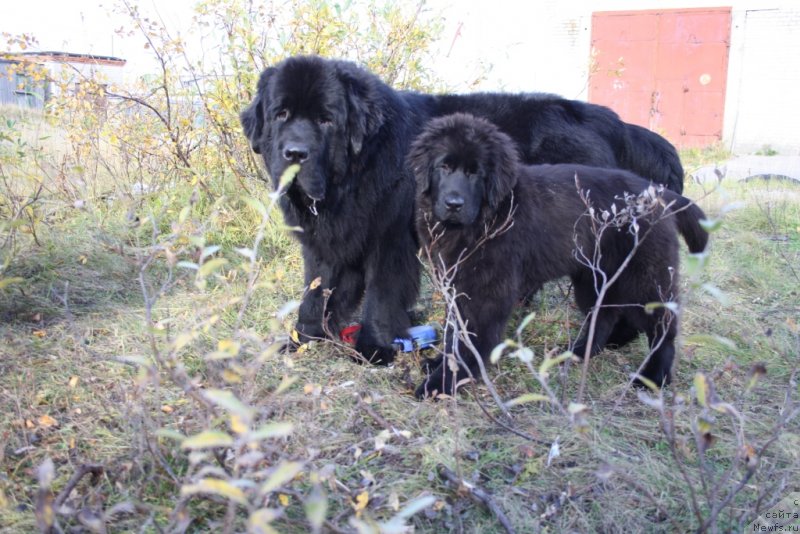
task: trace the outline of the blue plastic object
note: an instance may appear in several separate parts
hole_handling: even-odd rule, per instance
[[[408,338],[396,338],[393,342],[397,349],[403,352],[411,352],[417,349],[421,350],[433,346],[437,340],[437,330],[434,325],[427,324],[412,327],[408,329]]]

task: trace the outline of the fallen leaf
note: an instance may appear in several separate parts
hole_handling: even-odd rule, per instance
[[[369,494],[366,490],[357,495],[353,504],[353,508],[354,508],[357,516],[360,516],[361,512],[365,509],[369,502]]]
[[[43,338],[46,336],[46,331],[44,330],[36,330],[31,333],[36,337]]]
[[[68,384],[70,388],[75,388],[77,385],[79,381],[79,377],[75,375],[74,375],[70,377]]]
[[[280,504],[285,507],[289,505],[289,500],[290,500],[288,495],[281,493],[278,497]]]
[[[162,412],[166,414],[170,414],[174,412],[174,408],[172,406],[168,405],[162,405],[160,409],[161,409]]]
[[[45,414],[39,417],[38,420],[39,425],[43,427],[48,428],[59,425],[58,421],[50,416]]]

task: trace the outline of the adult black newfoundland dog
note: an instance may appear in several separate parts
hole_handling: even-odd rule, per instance
[[[571,277],[578,306],[586,313],[593,309],[604,274],[609,280],[622,266],[621,275],[608,289],[597,317],[595,335],[588,355],[594,355],[608,344],[621,345],[645,332],[653,351],[641,374],[659,385],[670,382],[678,318],[666,307],[645,311],[645,304],[677,300],[678,232],[682,234],[692,252],[703,251],[709,236],[698,222],[705,214],[682,195],[658,188],[630,172],[569,164],[529,166],[520,165],[513,140],[490,122],[463,113],[432,120],[412,146],[408,161],[417,178],[418,234],[438,274],[449,270],[459,312],[473,336],[472,342],[485,362],[502,337],[514,305],[542,287],[545,282],[565,276]],[[477,373],[477,361],[461,340],[456,345],[451,331],[445,340],[445,355],[457,350],[464,364],[455,375],[441,358],[416,394],[421,397],[438,392],[451,393],[455,380]],[[586,353],[586,328],[571,350],[581,357]]]
[[[418,245],[414,231],[414,178],[404,163],[410,143],[429,118],[463,110],[491,119],[515,140],[525,163],[575,162],[600,166],[629,168],[680,192],[684,175],[675,149],[656,133],[624,123],[607,108],[547,95],[517,95],[487,94],[435,96],[394,90],[370,73],[349,62],[310,56],[291,57],[263,71],[252,103],[241,114],[241,123],[254,151],[262,156],[275,187],[288,166],[299,163],[301,169],[279,203],[289,224],[303,229],[297,235],[302,245],[307,290],[301,305],[296,329],[303,338],[324,337],[323,307],[334,333],[349,321],[358,305],[363,302],[362,327],[355,347],[374,363],[388,363],[393,357],[392,340],[404,336],[410,323],[408,313],[418,293],[419,263],[416,257]],[[332,290],[325,308],[326,290]],[[321,284],[311,284],[319,276]]]

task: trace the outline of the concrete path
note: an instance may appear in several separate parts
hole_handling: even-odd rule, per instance
[[[765,156],[748,155],[733,158],[720,165],[710,165],[702,167],[689,175],[689,179],[702,184],[713,184],[722,181],[739,181],[753,178],[782,179],[791,179],[800,183],[800,156]]]

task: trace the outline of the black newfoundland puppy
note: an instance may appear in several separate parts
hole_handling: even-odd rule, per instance
[[[348,323],[363,300],[362,327],[355,348],[374,363],[389,363],[394,356],[391,341],[405,335],[410,323],[408,312],[417,297],[419,280],[418,244],[414,231],[414,178],[404,163],[411,142],[429,118],[462,110],[483,116],[496,123],[514,139],[525,163],[575,162],[599,166],[628,168],[680,192],[684,176],[675,148],[655,133],[624,123],[608,108],[546,95],[513,95],[487,94],[435,96],[394,90],[370,73],[349,62],[310,56],[292,57],[262,72],[253,102],[241,114],[241,123],[254,151],[262,156],[275,188],[287,167],[299,163],[300,171],[280,201],[287,223],[303,230],[296,234],[302,245],[307,291],[301,304],[296,328],[303,339],[325,336],[323,309],[333,333]],[[319,277],[322,283],[311,288],[311,282]],[[324,305],[326,290],[331,290],[329,300]]]
[[[472,343],[485,361],[503,337],[508,319],[516,303],[540,289],[545,282],[568,275],[572,280],[578,306],[587,314],[594,307],[603,276],[610,278],[623,266],[620,277],[608,288],[596,322],[596,329],[589,355],[594,355],[608,344],[621,345],[645,332],[653,352],[640,374],[659,385],[670,382],[678,318],[663,306],[646,313],[645,304],[676,300],[679,253],[677,231],[683,235],[692,253],[704,251],[709,236],[698,222],[705,214],[688,199],[669,190],[658,191],[651,183],[629,172],[569,164],[529,166],[519,164],[513,140],[489,122],[463,113],[432,120],[412,146],[408,161],[417,178],[418,234],[430,253],[434,270],[449,270],[458,309],[473,336]],[[452,391],[454,381],[477,373],[477,361],[461,341],[456,347],[451,333],[445,340],[445,355],[457,350],[465,365],[455,375],[441,358],[416,393],[418,397]],[[586,328],[571,350],[581,357],[586,351]],[[614,223],[603,225],[603,211]]]

